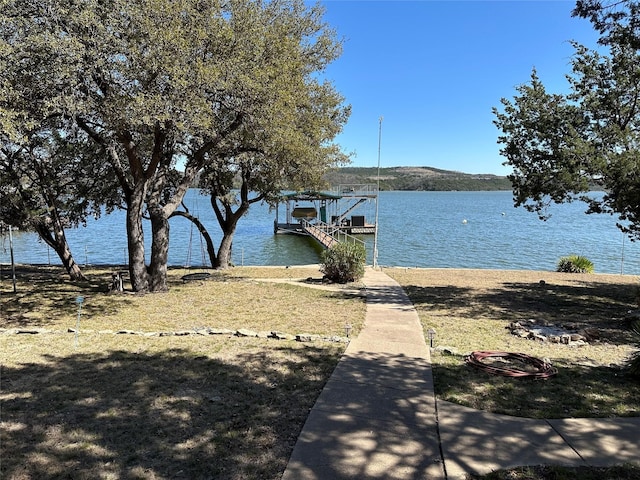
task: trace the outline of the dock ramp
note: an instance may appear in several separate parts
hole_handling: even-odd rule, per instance
[[[337,243],[342,242],[358,243],[364,246],[365,242],[357,238],[342,231],[339,227],[322,222],[318,222],[312,223],[306,220],[302,220],[302,228],[305,233],[313,238],[325,248],[329,249]]]

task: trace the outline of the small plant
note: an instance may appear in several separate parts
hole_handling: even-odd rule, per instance
[[[561,257],[557,265],[557,272],[570,273],[594,273],[594,266],[592,262],[587,258],[582,256],[576,255],[569,255],[571,256]]]
[[[337,283],[343,283],[352,282],[361,279],[364,274],[364,268],[366,260],[366,250],[364,245],[352,243],[343,242],[336,244],[329,249],[323,252],[322,257],[321,271],[324,273],[326,278]]]

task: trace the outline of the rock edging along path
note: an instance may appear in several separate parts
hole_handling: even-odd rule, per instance
[[[326,336],[315,334],[302,333],[294,335],[276,331],[256,331],[245,329],[234,330],[226,329],[217,329],[205,327],[189,330],[151,332],[147,332],[123,329],[119,330],[78,330],[73,328],[69,328],[65,330],[52,330],[41,328],[22,328],[0,329],[0,335],[22,335],[55,334],[92,334],[117,335],[135,335],[147,337],[190,336],[224,335],[231,336],[296,341],[301,342],[311,342],[320,341],[338,343],[349,343],[351,339],[347,337],[335,336]]]
[[[282,480],[312,480],[350,478],[356,479],[383,478],[395,479],[422,478],[435,480],[445,478],[437,431],[436,409],[429,353],[417,313],[401,287],[383,272],[367,268],[364,279],[367,290],[367,307],[365,323],[358,337],[352,340],[312,409],[296,444]]]

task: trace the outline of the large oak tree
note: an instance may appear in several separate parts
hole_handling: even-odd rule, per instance
[[[197,174],[206,167],[210,171],[225,167],[230,159],[260,158],[253,176],[287,174],[281,163],[293,160],[280,152],[299,142],[298,153],[317,152],[306,159],[298,159],[313,171],[332,165],[338,158],[330,142],[346,119],[342,99],[331,85],[319,83],[319,74],[340,52],[340,44],[322,19],[322,10],[297,0],[275,0],[267,2],[247,0],[4,0],[0,15],[3,49],[8,52],[7,68],[0,76],[12,89],[7,104],[0,105],[0,111],[24,112],[35,125],[55,116],[70,120],[101,148],[102,156],[94,160],[108,163],[116,176],[126,205],[130,277],[135,291],[165,291],[170,219]],[[151,252],[149,265],[145,261],[143,215],[151,219]],[[322,119],[311,123],[326,130],[310,134],[300,125],[301,112]]]

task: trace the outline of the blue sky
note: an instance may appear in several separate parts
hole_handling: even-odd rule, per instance
[[[327,69],[326,74],[353,109],[351,118],[337,141],[345,152],[354,152],[352,166],[377,166],[379,118],[383,116],[380,159],[381,166],[427,166],[470,173],[508,174],[497,144],[498,129],[493,125],[492,106],[500,107],[500,97],[513,98],[516,85],[527,83],[534,66],[549,92],[560,93],[567,90],[565,74],[570,73],[570,60],[574,51],[568,41],[575,40],[590,47],[596,47],[597,35],[587,20],[570,17],[575,2],[556,0],[521,1],[433,1],[323,0],[326,20],[344,40],[343,55]]]

